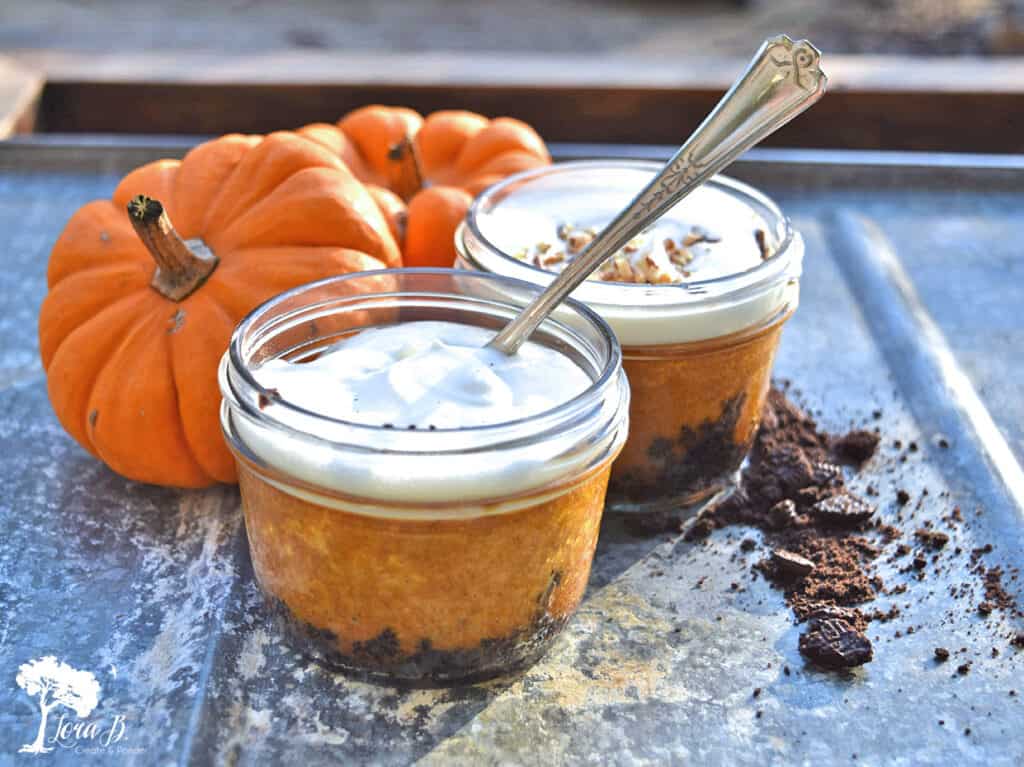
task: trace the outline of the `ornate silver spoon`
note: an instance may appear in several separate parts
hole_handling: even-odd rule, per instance
[[[589,274],[698,186],[727,166],[741,154],[808,108],[824,94],[827,78],[819,66],[820,52],[806,40],[795,41],[783,35],[765,41],[746,69],[708,116],[655,177],[544,290],[489,342],[488,346],[513,355],[550,312],[584,281]]]

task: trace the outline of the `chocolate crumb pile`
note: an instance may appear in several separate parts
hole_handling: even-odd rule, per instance
[[[798,649],[808,662],[824,668],[849,669],[871,661],[875,650],[866,632],[870,622],[885,623],[902,617],[901,606],[892,603],[886,610],[866,607],[879,595],[891,597],[906,593],[915,583],[950,569],[952,559],[964,557],[973,581],[958,582],[949,588],[954,601],[968,600],[969,608],[950,606],[952,612],[975,613],[983,620],[995,610],[1020,619],[1024,614],[1006,585],[1017,582],[1021,570],[988,564],[984,558],[995,549],[990,543],[968,551],[953,543],[950,533],[969,523],[958,505],[947,512],[916,516],[930,496],[926,487],[915,500],[906,489],[896,488],[888,523],[881,520],[872,499],[881,495],[875,484],[867,484],[862,498],[847,486],[843,466],[860,471],[879,449],[880,432],[857,429],[837,436],[824,431],[778,388],[769,392],[762,421],[739,487],[719,505],[705,510],[687,526],[686,521],[670,515],[640,515],[626,522],[635,533],[685,532],[685,541],[705,540],[714,530],[736,525],[760,528],[769,553],[754,565],[754,572],[782,591],[797,623],[803,627]],[[884,562],[896,565],[901,581],[887,586],[874,568]],[[900,452],[899,463],[920,448],[916,443],[895,439],[891,446]],[[1024,634],[1015,629],[1006,637],[1013,652],[1024,650]],[[968,648],[956,651],[960,658],[953,677],[969,674],[972,662],[961,658]],[[950,659],[951,650],[937,646],[932,661],[938,665]],[[748,553],[760,547],[753,538],[743,537],[739,549]],[[908,626],[891,634],[895,638],[914,634],[921,626]],[[993,646],[990,657],[1000,657],[1000,650]]]
[[[814,420],[788,400],[780,390],[770,391],[762,421],[741,486],[721,504],[701,515],[687,532],[686,539],[697,540],[724,526],[740,524],[761,528],[774,550],[755,566],[783,592],[798,621],[807,626],[799,642],[800,653],[813,662],[829,668],[849,668],[868,662],[874,656],[871,642],[864,632],[870,618],[859,608],[884,587],[879,577],[871,573],[871,562],[879,556],[881,549],[861,533],[872,527],[876,506],[847,489],[840,464],[859,467],[874,455],[880,439],[876,432],[857,430],[837,437],[819,430]]]

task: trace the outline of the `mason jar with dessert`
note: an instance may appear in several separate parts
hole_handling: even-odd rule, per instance
[[[694,509],[730,491],[757,430],[783,325],[797,307],[804,242],[774,202],[750,186],[719,175],[697,189],[605,263],[572,294],[606,319],[620,341],[631,392],[629,439],[613,467],[608,493],[609,508],[620,511],[659,512]],[[547,285],[662,168],[661,164],[635,161],[584,161],[564,163],[516,175],[486,190],[477,198],[456,236],[457,266]]]
[[[430,683],[479,679],[516,670],[537,659],[573,613],[585,589],[596,544],[611,464],[626,438],[629,393],[615,336],[597,314],[577,303],[564,305],[559,319],[548,319],[514,356],[484,346],[536,292],[536,287],[507,278],[442,270],[399,270],[353,274],[292,290],[259,307],[239,325],[221,365],[222,427],[238,464],[244,514],[254,568],[260,586],[298,648],[330,666],[367,675]]]

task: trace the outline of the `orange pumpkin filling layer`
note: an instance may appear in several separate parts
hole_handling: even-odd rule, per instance
[[[613,507],[655,511],[700,503],[727,487],[750,449],[767,394],[774,358],[787,312],[768,327],[701,342],[624,349],[624,366],[631,389],[629,437],[612,470],[608,498]]]
[[[462,519],[397,519],[348,512],[307,501],[273,486],[240,456],[239,475],[250,548],[257,579],[302,650],[337,668],[436,681],[485,677],[507,672],[535,661],[577,607],[587,583],[604,504],[610,460],[564,489],[555,489],[517,510]]]

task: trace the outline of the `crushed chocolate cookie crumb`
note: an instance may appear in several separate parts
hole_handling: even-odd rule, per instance
[[[942,532],[924,529],[917,529],[914,534],[917,539],[924,545],[929,548],[935,550],[943,548],[949,542],[949,536]]]
[[[811,512],[822,524],[845,527],[859,527],[869,520],[875,511],[875,506],[849,493],[843,493],[826,497],[813,505]]]
[[[972,549],[971,556],[972,561],[977,561],[980,557],[993,551],[994,547],[990,543],[983,546]]]
[[[754,566],[782,590],[798,622],[817,622],[818,631],[808,631],[809,638],[801,640],[806,657],[823,653],[833,660],[813,661],[825,666],[846,667],[871,659],[870,640],[850,637],[845,661],[835,659],[836,650],[817,649],[828,644],[820,635],[822,621],[836,620],[858,632],[865,631],[869,619],[856,606],[872,600],[885,584],[870,572],[871,563],[881,551],[866,538],[850,530],[864,524],[874,512],[874,507],[848,492],[834,447],[843,441],[818,429],[813,419],[788,400],[783,392],[774,388],[769,394],[762,421],[741,486],[727,500],[700,515],[686,532],[686,540],[699,540],[718,528],[740,524],[761,528],[774,551],[782,552]]]
[[[860,632],[866,630],[868,623],[868,619],[859,608],[847,607],[824,603],[807,605],[809,612],[798,612],[798,617],[803,621],[832,618],[844,620]]]
[[[876,609],[870,613],[869,618],[872,621],[885,622],[889,622],[899,617],[902,613],[901,609],[896,605],[892,605],[887,611]]]
[[[880,435],[872,431],[860,430],[855,430],[836,438],[832,445],[833,452],[841,462],[856,466],[861,466],[874,456],[880,441]]]
[[[885,509],[892,517],[882,520],[876,507],[850,490],[847,472],[859,470],[878,449],[880,434],[863,430],[835,436],[820,429],[812,417],[793,404],[782,390],[772,388],[739,487],[721,503],[702,512],[683,532],[686,541],[701,541],[717,529],[738,525],[760,528],[768,556],[753,566],[754,570],[782,592],[796,623],[806,624],[798,648],[808,662],[827,668],[850,668],[872,660],[874,649],[866,632],[871,621],[895,622],[913,602],[871,609],[868,605],[880,595],[891,597],[914,588],[928,589],[932,576],[948,571],[950,558],[961,554],[950,550],[950,532],[966,522],[959,507],[938,507],[951,495],[941,492],[934,499],[926,490],[916,499],[903,487],[895,491],[896,506]],[[994,548],[988,543],[970,551],[970,569],[983,583],[984,595],[978,593],[974,609],[990,612],[1003,609],[1021,616],[1013,597],[1002,584],[1019,576],[981,559]],[[903,578],[888,587],[874,566],[884,552]],[[974,599],[974,585],[962,582],[950,588],[953,599]],[[922,626],[898,626],[890,637],[917,635]],[[969,674],[971,663],[964,654],[954,676]],[[935,648],[935,662],[946,662],[952,655],[945,647]],[[737,538],[740,550],[751,551],[750,538]],[[878,481],[859,486],[875,488],[875,495],[883,495]],[[1023,632],[1011,644],[1024,650]],[[907,450],[916,452],[917,443],[908,443]]]
[[[691,542],[701,540],[708,537],[715,529],[715,524],[713,520],[706,516],[701,515],[697,518],[685,533],[684,540]],[[684,526],[675,514],[670,516],[675,520],[674,527],[679,530],[682,530]],[[660,532],[666,531],[661,527],[658,527],[653,531]],[[633,515],[636,516],[645,516],[643,515]]]
[[[770,526],[776,529],[780,530],[794,524],[797,518],[797,512],[795,503],[792,500],[784,499],[771,507],[768,512]]]
[[[829,668],[852,668],[868,662],[873,658],[872,644],[866,635],[841,618],[812,619],[807,630],[799,639],[799,651],[811,662]]]
[[[608,493],[640,504],[648,499],[667,495],[677,497],[695,496],[707,491],[709,485],[735,470],[750,446],[747,442],[737,442],[735,436],[746,397],[742,393],[724,403],[723,411],[717,419],[705,421],[696,428],[684,426],[674,438],[657,438],[648,446],[648,454],[653,471],[650,476],[617,476],[610,481]],[[664,520],[660,526],[655,519],[652,527],[647,523],[637,522],[636,532],[642,534],[646,526],[649,532],[661,532],[665,524],[672,526],[671,520]]]
[[[345,640],[329,629],[317,627],[294,615],[281,600],[267,595],[268,610],[282,631],[305,657],[313,659],[330,669],[344,672],[366,680],[391,681],[397,677],[416,685],[434,686],[452,681],[467,682],[480,681],[516,670],[528,667],[541,657],[567,621],[567,617],[551,616],[541,609],[529,625],[506,636],[484,639],[475,647],[447,650],[434,647],[429,637],[414,643],[415,651],[404,651],[395,630],[386,628],[373,638],[352,641],[347,650]]]
[[[1002,566],[995,566],[987,568],[980,564],[976,564],[973,569],[978,574],[982,576],[984,588],[984,600],[982,604],[990,606],[989,612],[996,609],[1012,611],[1020,615],[1015,598],[1012,594],[1005,589],[1002,580],[1004,572]]]
[[[814,562],[796,553],[782,549],[774,549],[771,554],[770,565],[779,574],[789,577],[802,577],[811,573],[814,568]]]

